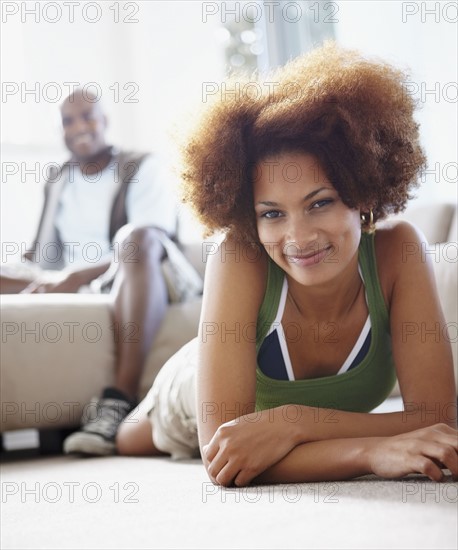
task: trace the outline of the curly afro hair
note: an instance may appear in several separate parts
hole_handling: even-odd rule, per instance
[[[374,223],[390,214],[403,211],[427,161],[419,142],[418,124],[414,120],[415,101],[407,92],[403,84],[409,79],[405,73],[383,62],[366,60],[358,52],[342,49],[331,41],[276,70],[267,81],[229,80],[221,85],[221,94],[209,107],[182,148],[182,162],[183,200],[191,205],[207,231],[206,235],[222,230],[237,240],[253,243],[259,242],[253,203],[253,169],[259,161],[286,152],[302,152],[315,155],[344,203],[351,208],[360,208],[364,205],[372,205]]]

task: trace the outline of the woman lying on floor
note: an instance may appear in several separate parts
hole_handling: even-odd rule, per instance
[[[421,340],[421,331],[406,330],[413,323],[444,324],[431,266],[421,253],[424,237],[412,225],[401,221],[378,223],[390,213],[402,212],[425,162],[413,116],[414,102],[402,86],[408,76],[384,63],[367,61],[358,54],[328,44],[278,70],[266,84],[239,85],[240,94],[228,94],[210,108],[185,148],[185,195],[210,233],[222,229],[226,236],[218,248],[210,246],[199,335],[166,363],[140,408],[123,422],[117,440],[119,454],[134,455],[170,454],[176,458],[201,455],[210,479],[220,485],[343,480],[371,473],[392,479],[419,472],[436,481],[443,479],[443,468],[458,476],[458,439],[451,346],[446,338]],[[398,377],[406,411],[386,414],[368,414],[388,397]]]

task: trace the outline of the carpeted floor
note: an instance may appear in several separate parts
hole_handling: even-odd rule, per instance
[[[173,462],[167,458],[132,458],[116,457],[81,459],[73,457],[58,456],[12,461],[2,465],[1,549],[81,549],[212,548],[409,549],[456,549],[458,545],[458,484],[449,477],[443,483],[434,483],[421,476],[410,476],[401,481],[365,476],[354,481],[254,487],[243,489],[221,489],[210,484],[200,460]]]

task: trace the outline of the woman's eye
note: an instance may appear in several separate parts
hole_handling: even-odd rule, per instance
[[[312,204],[312,208],[315,209],[319,209],[333,202],[333,200],[331,199],[321,199],[323,200],[316,201],[316,202]]]
[[[275,210],[271,210],[263,213],[261,215],[262,218],[270,219],[274,219],[280,217],[280,212]]]

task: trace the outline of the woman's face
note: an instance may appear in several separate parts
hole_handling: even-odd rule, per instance
[[[300,284],[308,286],[321,285],[338,277],[356,256],[361,236],[360,213],[358,209],[351,209],[344,204],[325,174],[316,157],[301,153],[285,153],[264,160],[257,164],[254,176],[254,199],[257,227],[260,240],[269,255],[286,273]]]

